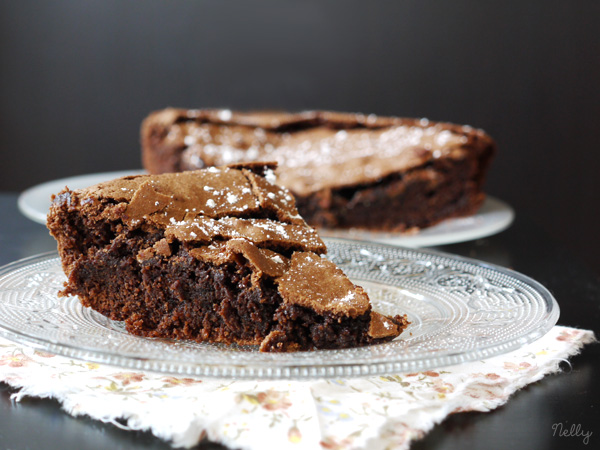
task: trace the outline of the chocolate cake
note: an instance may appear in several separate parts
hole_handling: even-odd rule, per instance
[[[367,294],[351,282],[338,267],[323,257],[326,247],[315,231],[299,216],[290,192],[271,182],[273,166],[256,163],[171,174],[129,176],[80,190],[64,190],[54,197],[47,223],[50,233],[56,238],[63,268],[68,278],[61,295],[77,295],[82,303],[114,320],[124,321],[129,332],[140,336],[186,339],[228,344],[259,345],[261,351],[287,351],[344,348],[384,342],[397,337],[407,325],[406,316],[386,317],[372,310]]]
[[[474,214],[484,200],[482,185],[495,145],[491,138],[482,131],[465,126],[421,120],[316,111],[297,113],[244,113],[225,110],[189,110],[169,108],[152,114],[144,120],[141,130],[143,166],[151,173],[177,172],[218,165],[252,161],[278,161],[277,181],[295,194],[298,210],[308,223],[314,226],[333,228],[360,228],[384,231],[399,231],[427,227],[447,218]]]

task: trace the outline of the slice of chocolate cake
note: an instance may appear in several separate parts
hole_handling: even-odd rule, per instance
[[[260,351],[287,351],[342,348],[385,342],[397,337],[407,325],[406,317],[385,317],[372,310],[366,293],[347,278],[340,269],[322,256],[326,251],[325,245],[314,230],[299,216],[293,198],[288,191],[271,182],[272,166],[259,163],[162,175],[125,177],[77,191],[66,189],[54,197],[46,225],[58,243],[58,249],[68,281],[61,295],[77,295],[83,304],[115,320],[124,321],[129,332],[141,336],[187,339],[217,343],[260,345]]]
[[[317,111],[298,113],[244,113],[225,110],[189,110],[169,108],[152,114],[143,121],[141,132],[143,165],[151,173],[176,172],[226,164],[253,161],[278,161],[278,181],[295,195],[298,209],[309,225],[333,228],[361,228],[383,231],[399,231],[430,226],[450,217],[474,214],[484,200],[483,182],[495,145],[488,134],[470,127],[422,120]]]

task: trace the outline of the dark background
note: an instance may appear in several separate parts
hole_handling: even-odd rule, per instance
[[[562,306],[560,324],[592,329],[599,335],[600,205],[600,0],[469,0],[400,0],[387,2],[374,0],[99,1],[58,1],[0,0],[0,191],[16,192],[45,181],[85,173],[141,168],[138,138],[139,123],[149,112],[166,106],[301,109],[324,109],[419,117],[467,124],[485,129],[498,141],[499,151],[488,177],[487,192],[510,203],[518,213],[515,225],[504,233],[475,242],[445,246],[441,250],[517,268],[549,287]],[[492,414],[454,414],[413,448],[587,448],[580,439],[551,437],[551,425],[558,422],[581,423],[584,430],[594,430],[591,447],[598,439],[598,345],[594,345],[563,367],[565,372],[529,386]],[[10,399],[11,389],[0,383],[0,446],[14,448],[168,448],[167,444],[147,434],[124,432],[113,426],[60,413],[57,402],[31,398],[15,405]],[[56,246],[42,226],[27,220],[4,200],[15,196],[0,194],[2,263],[51,249]]]
[[[140,168],[138,125],[149,112],[166,106],[342,110],[391,115],[424,117],[482,127],[496,139],[500,148],[488,178],[487,192],[512,204],[519,216],[530,217],[600,271],[600,248],[598,210],[600,203],[600,2],[595,0],[565,1],[324,1],[71,1],[4,1],[0,5],[0,191],[19,191],[44,181],[85,173]]]

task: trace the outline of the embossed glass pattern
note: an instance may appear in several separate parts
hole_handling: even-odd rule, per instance
[[[277,354],[258,352],[255,347],[235,346],[144,338],[127,334],[122,323],[112,321],[90,309],[82,307],[77,298],[58,298],[57,293],[65,279],[56,253],[41,255],[12,263],[0,270],[0,329],[5,337],[60,355],[132,369],[188,376],[270,379],[300,379],[360,376],[425,370],[493,356],[516,349],[543,336],[558,320],[559,308],[551,294],[536,281],[513,271],[450,255],[363,242],[327,239],[329,258],[341,267],[353,281],[367,289],[375,310],[387,314],[407,314],[411,324],[400,337],[389,343],[360,348]]]

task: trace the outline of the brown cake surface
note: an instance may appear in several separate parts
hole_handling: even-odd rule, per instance
[[[115,320],[123,320],[131,333],[145,336],[190,339],[198,341],[260,345],[261,351],[286,351],[353,347],[387,341],[399,335],[407,324],[405,317],[386,317],[374,312],[363,289],[353,284],[333,263],[321,256],[327,251],[318,235],[300,216],[288,191],[272,183],[272,166],[257,163],[153,176],[129,176],[77,191],[64,190],[54,198],[48,217],[48,228],[57,241],[63,267],[68,279],[62,295],[77,295],[84,304]]]
[[[421,120],[318,111],[298,113],[245,113],[226,110],[190,110],[169,108],[152,114],[142,124],[141,135],[143,165],[151,173],[177,172],[210,166],[253,161],[278,161],[277,182],[291,190],[296,197],[298,209],[307,222],[316,226],[349,228],[356,227],[378,230],[402,230],[430,226],[446,218],[474,213],[484,200],[483,180],[496,144],[483,131],[464,126]]]

